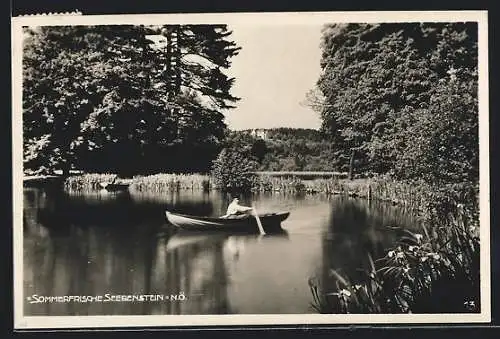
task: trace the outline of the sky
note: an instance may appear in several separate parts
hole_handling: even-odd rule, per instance
[[[223,112],[225,116],[225,122],[231,130],[261,128],[289,127],[298,128],[319,128],[321,124],[319,115],[310,108],[302,104],[308,91],[313,89],[320,74],[320,62],[321,52],[320,48],[321,32],[323,24],[296,24],[290,23],[278,24],[274,23],[270,24],[233,24],[227,26],[233,33],[228,39],[235,41],[238,46],[242,47],[238,54],[231,59],[231,67],[225,71],[226,75],[236,78],[231,94],[242,99],[235,104],[236,108]]]
[[[232,65],[226,73],[236,78],[232,91],[233,95],[242,99],[236,103],[237,108],[225,112],[225,121],[230,129],[235,130],[258,128],[290,127],[299,128],[312,128],[316,129],[320,127],[320,119],[318,114],[311,109],[302,105],[307,91],[313,88],[320,74],[320,59],[321,55],[320,42],[322,25],[249,25],[233,25],[227,27],[234,32],[229,38],[236,42],[242,49],[239,54],[231,59]]]

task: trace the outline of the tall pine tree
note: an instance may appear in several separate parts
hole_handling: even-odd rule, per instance
[[[25,168],[35,170],[60,168],[66,171],[72,167],[98,171],[141,172],[165,170],[206,171],[221,146],[225,127],[221,111],[238,100],[229,93],[234,80],[227,78],[222,71],[230,66],[230,58],[237,54],[239,49],[228,38],[231,34],[225,26],[206,25],[202,26],[181,25],[160,27],[128,26],[89,26],[39,27],[26,29],[23,62],[23,116]],[[146,37],[152,33],[181,32],[183,36],[167,40],[172,52],[153,47]],[[194,151],[204,157],[177,157]],[[195,57],[205,59],[204,63],[196,61]]]

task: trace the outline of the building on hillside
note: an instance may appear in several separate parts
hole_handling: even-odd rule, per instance
[[[155,48],[156,49],[165,49],[167,45],[167,41],[168,41],[166,37],[160,34],[150,34],[152,35],[147,35],[145,36],[146,40],[150,43],[151,47]]]
[[[256,138],[260,138],[264,140],[265,140],[269,139],[268,132],[267,130],[263,129],[253,129],[250,131],[250,135]]]

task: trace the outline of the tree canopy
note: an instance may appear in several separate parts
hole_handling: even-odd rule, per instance
[[[308,99],[311,105],[322,114],[322,129],[338,145],[337,154],[347,164],[350,154],[356,155],[353,163],[357,171],[372,171],[378,173],[390,173],[402,179],[424,179],[436,182],[459,182],[465,180],[478,180],[478,121],[477,23],[393,23],[387,24],[342,24],[326,25],[323,31],[321,66],[323,70],[317,84],[317,90],[310,93]]]
[[[238,99],[229,93],[235,79],[225,76],[224,70],[231,66],[230,60],[241,49],[229,38],[231,33],[225,25],[167,25],[160,27],[128,26],[59,26],[26,28],[23,61],[23,108],[24,160],[25,169],[44,170],[77,168],[85,170],[135,173],[161,170],[180,171],[208,171],[212,160],[220,150],[226,128],[221,110],[231,108]],[[154,34],[165,36],[165,46],[156,45],[146,38]]]

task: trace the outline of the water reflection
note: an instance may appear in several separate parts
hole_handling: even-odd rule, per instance
[[[379,254],[393,241],[393,235],[386,230],[389,225],[412,226],[412,219],[395,207],[349,199],[315,196],[300,197],[271,194],[242,197],[242,203],[252,204],[261,212],[291,211],[291,216],[282,224],[286,232],[277,235],[191,234],[175,232],[167,223],[164,216],[165,209],[180,213],[213,216],[223,214],[231,196],[188,191],[157,194],[133,192],[64,193],[25,188],[24,193],[24,296],[103,295],[107,293],[115,295],[148,294],[171,296],[183,292],[188,300],[179,301],[64,303],[25,303],[26,315],[191,314],[219,314],[232,313],[255,314],[288,313],[309,313],[311,298],[307,282],[310,276],[318,276],[325,286],[331,283],[328,274],[330,268],[338,268],[349,273],[356,272],[356,268],[366,265],[366,253]]]
[[[327,291],[336,288],[328,268],[330,268],[345,276],[355,279],[359,279],[366,273],[362,271],[370,268],[369,256],[376,258],[383,256],[387,249],[395,244],[398,239],[398,234],[390,229],[395,225],[411,229],[415,227],[415,217],[399,208],[391,205],[378,202],[368,202],[356,199],[340,198],[337,203],[332,205],[332,211],[328,225],[323,234],[322,241],[324,254],[323,254],[325,269],[321,274],[323,288]]]

